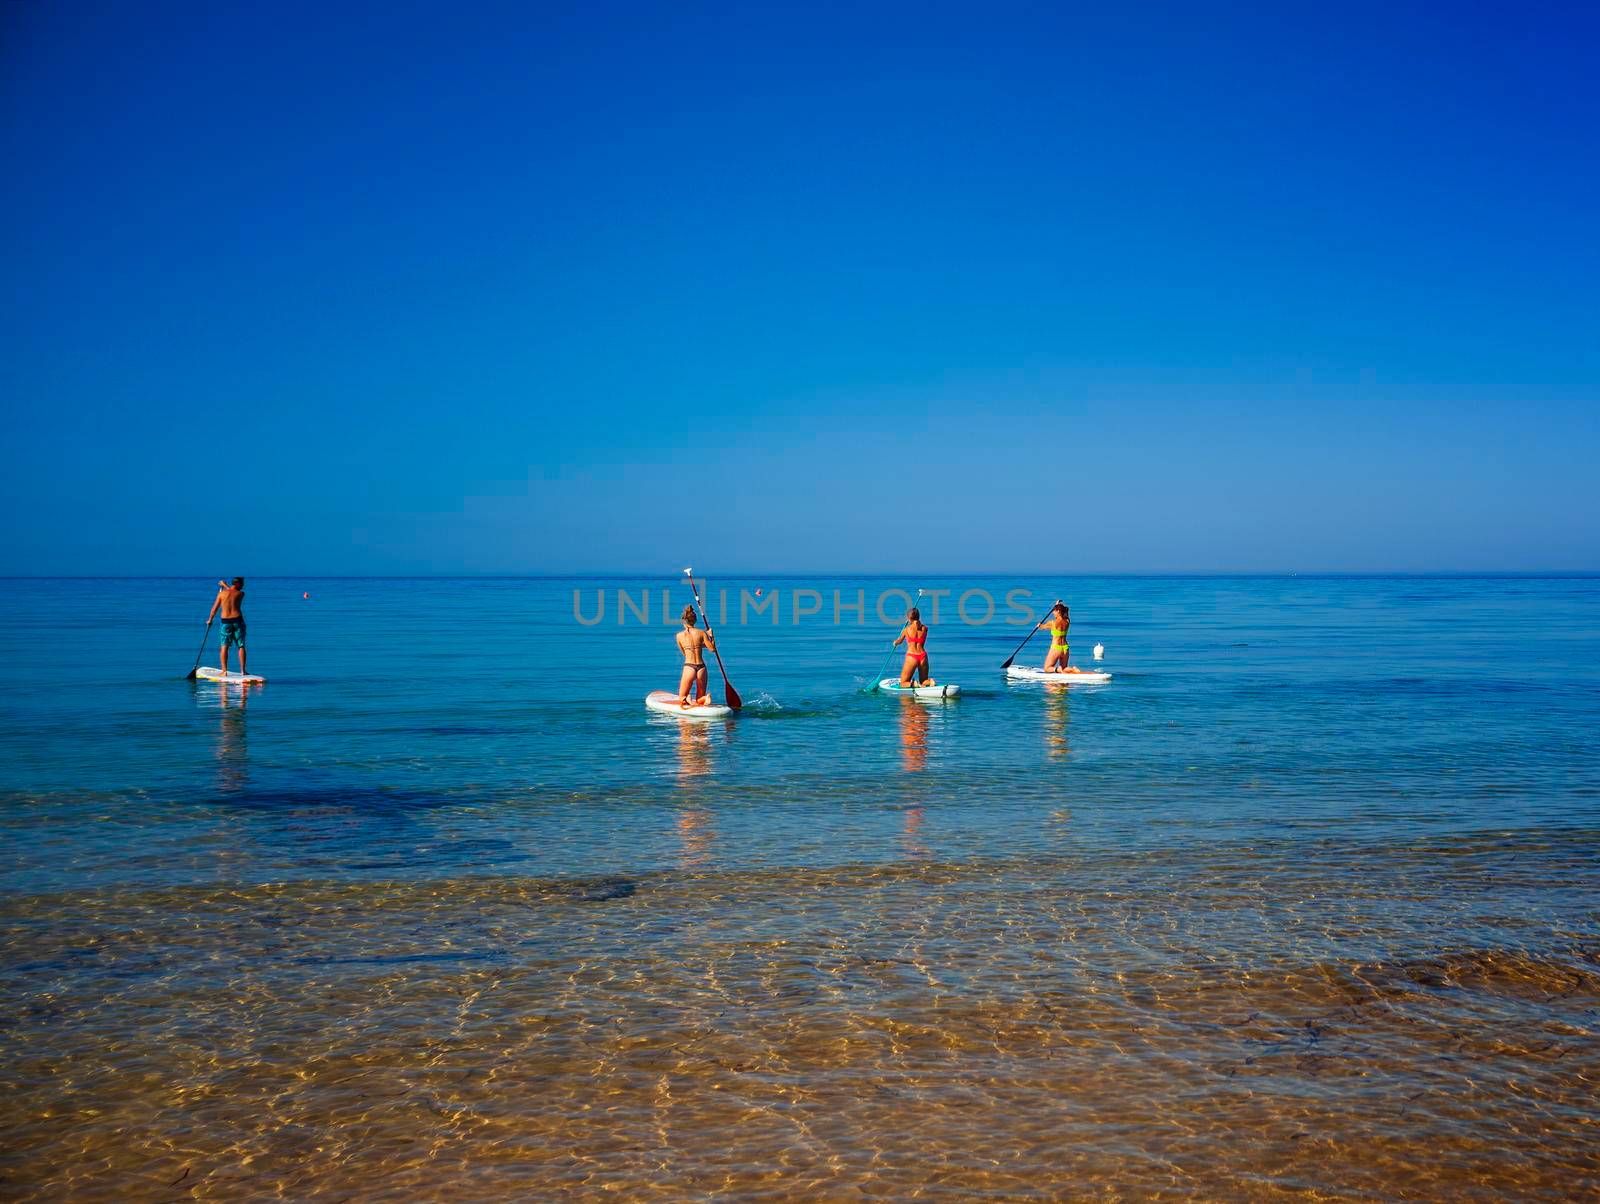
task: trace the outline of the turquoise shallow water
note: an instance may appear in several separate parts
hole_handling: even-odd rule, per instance
[[[659,626],[661,585],[677,608],[689,594],[669,581],[431,580],[257,580],[249,586],[252,665],[270,684],[250,691],[184,682],[209,599],[205,581],[9,581],[0,595],[0,780],[12,850],[0,872],[0,888],[19,891],[231,878],[641,872],[675,865],[674,811],[689,801],[717,813],[716,865],[861,863],[903,857],[902,811],[935,802],[918,838],[937,858],[1001,857],[1057,847],[1047,816],[1071,805],[1075,848],[1164,848],[1284,836],[1404,841],[1447,833],[1588,826],[1600,772],[1590,739],[1600,717],[1600,581],[1593,579],[1094,579],[927,581],[926,588],[1030,589],[1036,598],[1071,597],[1075,661],[1102,641],[1114,684],[1063,691],[1002,681],[995,668],[1018,640],[1016,628],[941,622],[930,644],[936,676],[962,684],[961,700],[932,708],[856,692],[882,660],[883,629],[831,621],[831,592],[877,594],[902,583],[848,579],[713,582],[713,589],[780,591],[781,624],[762,616],[721,631],[730,674],[749,705],[739,722],[688,735],[641,707],[647,689],[676,686],[672,628]],[[615,623],[617,587],[652,595],[654,626]],[[784,592],[817,588],[825,612],[794,625]],[[574,589],[588,618],[605,589],[607,620],[589,628],[574,620]],[[1042,659],[1043,636],[1024,655]]]
[[[247,603],[255,690],[184,682],[211,596],[208,581],[7,581],[0,595],[0,983],[6,993],[2,1179],[15,1195],[125,1195],[178,1179],[199,1194],[303,1197],[389,1183],[397,1194],[601,1188],[669,1198],[732,1187],[750,1195],[937,1188],[951,1196],[1097,1190],[1269,1196],[1315,1184],[1336,1194],[1556,1194],[1599,1182],[1592,1103],[1600,996],[1600,578],[1187,578],[714,580],[712,590],[779,592],[780,618],[718,624],[727,667],[747,706],[736,722],[689,726],[644,710],[645,692],[674,685],[678,659],[660,609],[688,598],[672,580],[251,580]],[[955,621],[950,598],[928,644],[936,677],[962,684],[961,699],[932,704],[859,692],[884,657],[871,599],[906,586],[1069,597],[1077,663],[1102,641],[1112,684],[1068,690],[1001,679],[1017,628]],[[616,622],[617,588],[651,593],[651,624]],[[833,590],[868,596],[867,624],[831,621]],[[819,592],[823,613],[791,623],[793,590]]]

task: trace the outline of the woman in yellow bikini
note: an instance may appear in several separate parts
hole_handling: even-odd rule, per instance
[[[1051,645],[1042,669],[1047,672],[1070,672],[1068,633],[1070,622],[1068,606],[1058,601],[1048,616],[1040,622],[1039,627],[1051,633]]]
[[[924,648],[929,629],[921,623],[919,608],[913,607],[908,612],[906,625],[894,642],[895,647],[905,642],[906,654],[900,677],[900,685],[911,686],[914,676],[920,673],[920,685],[930,686],[936,684],[931,677],[928,654]]]

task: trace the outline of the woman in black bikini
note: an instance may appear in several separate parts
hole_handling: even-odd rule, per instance
[[[697,627],[697,618],[694,606],[685,606],[682,617],[684,628],[675,638],[684,660],[679,689],[680,706],[691,706],[691,693],[695,694],[694,705],[710,705],[708,670],[703,658],[705,648],[715,649],[715,638],[709,630],[702,632]]]

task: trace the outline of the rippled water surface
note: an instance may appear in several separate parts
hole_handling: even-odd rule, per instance
[[[1088,578],[908,582],[849,579],[714,581],[712,589],[778,591],[780,612],[718,631],[746,712],[733,722],[689,726],[642,708],[647,690],[674,685],[678,659],[660,613],[688,596],[670,581],[252,580],[250,667],[270,680],[253,690],[184,682],[210,599],[206,581],[0,582],[0,1196],[10,1199],[680,1197],[884,1197],[1571,1198],[1600,1193],[1600,579]],[[1078,661],[1100,640],[1115,680],[1100,688],[1006,683],[997,672],[1017,629],[960,624],[948,598],[929,644],[936,676],[964,686],[958,701],[931,703],[859,693],[884,655],[870,601],[882,588],[1067,594]],[[615,587],[652,591],[652,625],[616,623]],[[868,595],[867,623],[832,623],[833,590]],[[791,623],[794,589],[818,590],[822,613]],[[590,616],[601,588],[613,602],[599,625],[574,621],[574,589]]]

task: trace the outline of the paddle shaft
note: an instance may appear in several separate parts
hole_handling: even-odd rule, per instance
[[[724,683],[727,706],[735,710],[741,709],[742,701],[729,680],[718,650],[713,645],[712,650],[718,665]],[[694,579],[690,576],[689,580],[691,588],[704,630],[709,631],[709,623]]]
[[[1031,639],[1033,634],[1036,634],[1043,622],[1042,618],[1001,666],[1002,670],[1009,668],[1017,656]],[[1056,606],[1061,604],[1061,600],[1058,598],[1046,615],[1052,612]]]
[[[879,687],[880,681],[886,672],[893,657],[897,650],[897,644],[891,643],[887,654],[878,671],[872,678],[868,686],[864,687],[862,692],[875,692]]]
[[[209,632],[211,628],[214,616],[208,618],[205,630],[195,660],[194,665],[186,676],[186,680],[191,680],[195,678],[200,661],[209,638]]]

